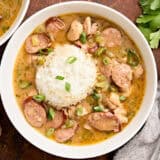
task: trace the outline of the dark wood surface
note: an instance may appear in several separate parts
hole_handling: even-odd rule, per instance
[[[0,160],[64,160],[61,158],[57,158],[59,157],[52,156],[36,148],[26,141],[15,129],[9,120],[3,108],[2,102],[0,100],[0,123],[2,127],[2,134],[0,137]],[[136,18],[140,15],[141,11],[140,6],[139,8],[138,0],[89,0],[87,1],[92,1],[106,5],[111,7],[119,11],[124,14],[130,19],[134,22]],[[59,3],[63,1],[70,1],[68,0],[31,0],[31,2],[27,13],[25,19],[33,14],[37,11],[43,8],[56,3]],[[158,49],[153,51],[157,64],[158,72],[160,76],[160,49]],[[111,160],[114,154],[115,153],[110,153],[110,154],[103,156],[95,158],[93,159],[102,160]],[[4,45],[0,47],[0,53],[1,59],[4,50],[7,43],[4,44]],[[15,106],[10,106],[13,107]],[[62,153],[63,155],[63,150]]]

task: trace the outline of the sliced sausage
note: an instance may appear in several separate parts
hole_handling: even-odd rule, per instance
[[[71,24],[70,28],[67,35],[68,40],[73,41],[75,41],[79,39],[81,34],[83,31],[83,26],[78,20],[74,20]]]
[[[84,31],[87,35],[91,34],[91,18],[90,17],[86,17],[83,25]]]
[[[138,66],[134,68],[133,72],[134,76],[136,79],[140,78],[143,73],[144,73],[144,69],[143,69],[142,65],[138,65]]]
[[[55,133],[55,139],[56,141],[61,143],[66,142],[66,141],[71,139],[74,135],[77,129],[78,125],[78,124],[75,120],[74,123],[73,127],[69,128],[61,128],[56,130]]]
[[[44,49],[50,46],[51,44],[51,42],[48,36],[44,33],[35,33],[31,35],[26,39],[25,44],[25,48],[26,52],[27,52],[31,54],[37,53],[39,50]]]
[[[27,120],[33,127],[37,127],[37,128],[41,127],[45,124],[46,120],[46,114],[45,110],[42,105],[36,102],[30,97],[25,100],[23,106],[24,104],[24,114]]]
[[[101,65],[100,67],[100,71],[106,78],[110,79],[112,75],[112,72],[113,66],[119,64],[117,61],[118,60],[112,59],[111,61],[111,58],[108,65]]]
[[[50,18],[45,22],[46,30],[48,33],[52,33],[51,32],[54,34],[58,32],[59,30],[63,30],[65,27],[65,23],[63,22],[64,21],[57,17],[52,17]]]
[[[132,70],[130,66],[126,64],[117,64],[113,66],[112,69],[112,78],[115,84],[118,86],[124,91],[128,89],[130,87],[132,78]]]
[[[120,125],[117,117],[110,112],[97,112],[95,113],[91,113],[88,118],[88,121],[91,126],[96,129],[100,131],[111,131],[118,132],[120,129]]]
[[[53,119],[53,120],[48,121],[46,125],[47,128],[52,128],[56,129],[62,126],[66,118],[63,111],[56,111],[55,116]]]
[[[106,46],[110,48],[120,46],[122,42],[122,37],[120,31],[116,30],[118,29],[112,28],[108,28],[106,29],[102,32],[102,36],[103,36],[105,40]]]

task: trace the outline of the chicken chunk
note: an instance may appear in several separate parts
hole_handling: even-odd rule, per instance
[[[114,110],[114,114],[116,115],[119,120],[121,124],[127,123],[128,121],[128,119],[126,115],[127,115],[127,112],[123,106],[121,106],[119,107]]]
[[[84,31],[87,35],[91,34],[91,18],[90,17],[86,17],[83,25]]]
[[[78,20],[74,20],[71,24],[71,26],[67,35],[68,40],[73,41],[75,41],[79,39],[81,34],[83,31],[83,26]]]
[[[133,74],[136,79],[140,78],[143,73],[144,73],[144,69],[143,69],[142,65],[138,65],[138,66],[134,68],[133,73]]]
[[[119,95],[115,93],[112,92],[109,97],[110,98],[107,97],[106,99],[106,96],[104,100],[103,98],[103,103],[108,107],[111,109],[115,109],[120,106],[122,105],[119,99]]]
[[[103,131],[112,131],[117,132],[121,129],[120,128],[119,122],[117,117],[110,112],[97,112],[95,113],[91,113],[88,118],[88,121],[91,126],[92,127],[98,130]]]

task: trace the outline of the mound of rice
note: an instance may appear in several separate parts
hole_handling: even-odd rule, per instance
[[[72,105],[74,105],[79,102],[83,99],[86,98],[87,95],[92,92],[92,89],[96,81],[97,70],[96,65],[94,60],[89,54],[85,54],[81,49],[73,45],[65,44],[67,45],[57,45],[52,53],[47,56],[45,63],[41,66],[37,68],[36,77],[36,84],[38,91],[46,96],[46,101],[47,99],[48,103],[54,106],[58,109],[60,109],[63,107],[68,107]],[[67,63],[67,59],[72,56],[78,58],[75,62],[71,64]],[[65,83],[67,82],[71,85],[70,92],[68,92],[65,88]],[[64,78],[65,79],[61,80],[56,79],[56,76],[63,76]]]

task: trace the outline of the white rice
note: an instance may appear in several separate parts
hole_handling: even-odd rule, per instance
[[[69,107],[70,105],[74,105],[79,102],[83,99],[90,93],[91,93],[96,80],[97,70],[96,65],[94,60],[89,54],[85,54],[81,49],[73,45],[57,45],[52,53],[46,58],[46,61],[43,66],[41,66],[37,68],[36,79],[36,84],[38,91],[46,96],[46,101],[47,99],[48,103],[54,106],[58,109],[60,109],[63,107]],[[70,64],[66,63],[67,58],[73,56],[77,58],[77,59],[74,63]],[[70,83],[71,87],[70,93],[65,90],[65,84],[66,82]],[[57,80],[55,77],[58,75],[63,76],[65,80]]]

